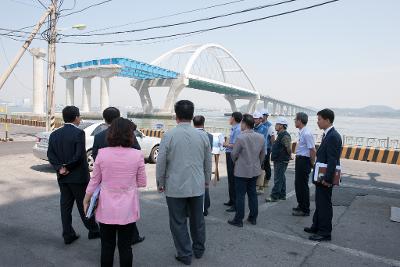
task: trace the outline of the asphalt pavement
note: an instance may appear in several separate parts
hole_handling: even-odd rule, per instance
[[[294,167],[292,162],[287,170],[287,200],[267,205],[264,200],[270,189],[263,196],[259,196],[259,217],[257,226],[246,224],[240,229],[227,224],[227,220],[234,215],[226,212],[222,203],[227,201],[227,185],[224,158],[220,162],[221,180],[215,187],[210,187],[211,201],[210,215],[206,217],[206,253],[202,259],[193,261],[193,266],[400,266],[400,223],[390,222],[390,206],[400,207],[400,166],[344,160],[342,164],[344,169],[343,185],[335,189],[333,194],[334,212],[332,242],[318,243],[308,241],[308,234],[303,232],[303,227],[310,226],[312,217],[292,217],[291,208],[297,205],[294,190]],[[28,141],[22,142],[0,143],[0,266],[99,266],[100,254],[100,240],[87,240],[87,232],[74,209],[73,225],[81,237],[77,242],[68,247],[63,244],[59,209],[59,192],[54,172],[47,162],[35,158],[31,151],[33,143]],[[155,181],[155,164],[146,164],[148,187],[141,192],[141,219],[138,224],[141,235],[146,235],[146,241],[133,247],[134,266],[181,266],[174,258],[175,251],[169,228],[167,209],[164,196],[156,192]],[[312,186],[312,213],[315,206]],[[118,252],[115,253],[115,266],[118,266]]]

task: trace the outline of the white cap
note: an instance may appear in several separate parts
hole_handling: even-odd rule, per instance
[[[266,109],[262,109],[264,110],[261,110],[262,115],[266,115],[269,116],[270,115],[268,111]]]
[[[253,113],[253,118],[256,119],[263,118],[263,117],[262,113],[256,111],[256,112]]]
[[[278,119],[277,117],[276,124],[287,125],[288,125],[288,122],[286,118],[280,117]]]

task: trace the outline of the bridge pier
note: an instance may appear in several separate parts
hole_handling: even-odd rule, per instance
[[[225,98],[229,103],[231,107],[232,112],[236,112],[237,111],[237,107],[235,101],[236,99],[231,96],[227,95],[224,96]]]
[[[182,91],[187,85],[184,78],[180,78],[173,81],[168,92],[164,106],[162,111],[164,112],[173,113],[174,111],[174,105],[176,102],[179,95]]]
[[[131,83],[131,84],[138,92],[141,102],[144,114],[150,114],[153,110],[153,106],[151,98],[149,92],[149,81],[145,80],[136,80],[135,83]]]
[[[91,82],[93,77],[85,77],[81,80],[83,80],[82,87],[83,85],[82,96],[82,112],[86,113],[91,111]]]
[[[46,55],[45,51],[41,48],[34,48],[30,50],[33,57],[33,114],[44,114],[44,77],[44,61],[43,59]]]
[[[74,77],[66,79],[66,100],[65,102],[67,106],[74,105],[74,94],[75,78]]]

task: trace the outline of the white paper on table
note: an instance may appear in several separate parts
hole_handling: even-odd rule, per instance
[[[213,133],[213,139],[212,154],[220,154],[224,152],[225,150],[225,148],[223,147],[225,140],[225,138],[223,133]]]
[[[91,218],[93,216],[94,212],[94,210],[96,206],[98,199],[100,191],[100,186],[98,186],[95,190],[91,198],[89,206],[87,211],[86,218]]]

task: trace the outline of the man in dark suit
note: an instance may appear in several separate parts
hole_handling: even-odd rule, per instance
[[[201,115],[198,115],[193,118],[193,123],[194,127],[202,131],[205,131],[204,127],[205,125],[205,117]],[[206,216],[208,215],[208,210],[210,206],[210,201],[209,188],[208,185],[205,189],[204,202],[204,208],[203,215]],[[210,142],[211,150],[213,146],[213,135],[207,132],[206,132],[208,136]]]
[[[71,213],[73,208],[74,201],[75,201],[82,220],[85,226],[89,231],[88,238],[93,239],[100,237],[99,228],[94,218],[86,219],[83,207],[83,200],[85,195],[85,191],[90,178],[89,174],[85,144],[85,132],[77,127],[80,123],[80,116],[79,109],[74,106],[67,106],[62,110],[63,119],[65,123],[64,126],[54,131],[50,136],[47,154],[49,161],[57,172],[57,177],[60,190],[60,201],[61,215],[63,230],[63,236],[65,244],[70,244],[79,238],[72,226],[72,217]]]
[[[315,241],[331,241],[332,223],[333,212],[331,199],[332,195],[332,185],[335,174],[336,166],[340,164],[340,158],[342,146],[342,140],[340,135],[333,126],[334,118],[334,112],[329,109],[323,109],[317,113],[318,117],[318,125],[320,129],[324,130],[322,141],[316,155],[316,162],[324,163],[327,164],[326,176],[325,174],[320,181],[315,183],[315,189],[316,187],[315,195],[316,209],[314,213],[312,226],[304,228],[304,231],[312,234],[308,239]]]
[[[98,154],[98,150],[103,148],[108,147],[107,136],[108,132],[108,128],[95,135],[94,140],[92,151],[92,155],[94,160],[95,160]],[[107,107],[103,112],[103,118],[108,126],[110,126],[113,120],[120,117],[120,112],[117,108],[113,107]],[[134,225],[132,243],[134,245],[143,242],[145,239],[145,237],[140,237],[139,232],[135,223]],[[135,140],[133,146],[131,147],[138,150],[142,150],[139,144],[134,135]],[[135,129],[136,131],[136,125],[134,125],[135,127],[134,131]]]

